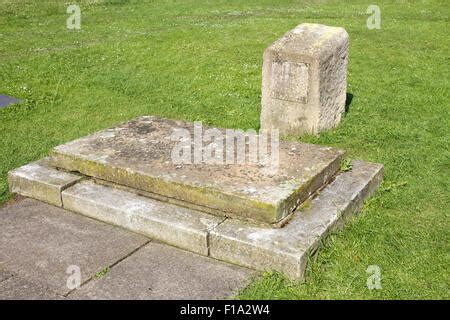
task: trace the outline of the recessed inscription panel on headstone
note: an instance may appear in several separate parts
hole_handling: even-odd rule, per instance
[[[307,103],[309,75],[309,65],[306,63],[299,63],[293,62],[276,60],[278,61],[273,61],[271,70],[272,74],[270,85],[272,98],[288,101]]]

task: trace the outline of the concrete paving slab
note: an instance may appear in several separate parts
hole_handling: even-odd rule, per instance
[[[48,165],[48,158],[44,158],[44,159],[31,163],[9,172],[8,175],[9,188],[12,193],[16,193],[52,204],[57,206],[61,206],[61,191],[79,181],[83,177],[73,174],[57,170],[57,169]]]
[[[63,191],[62,195],[64,208],[93,218],[123,227],[127,229],[187,250],[208,256],[208,232],[226,218],[215,216],[140,196],[133,193],[88,181],[83,181]]]
[[[223,263],[213,259],[201,256],[159,243],[152,242],[116,265],[102,278],[93,280],[70,294],[68,297],[72,299],[223,299],[231,297],[247,284],[249,280],[256,275],[254,271],[240,267]]]
[[[74,265],[80,267],[82,283],[90,278],[98,271],[117,262],[148,242],[147,238],[107,224],[102,223],[32,199],[26,199],[0,209],[0,269],[8,270],[21,277],[38,285],[42,285],[62,295],[66,294],[70,291],[67,286],[67,281],[70,274],[66,273],[69,266]]]
[[[284,227],[280,229],[272,229],[260,227],[244,223],[235,219],[228,219],[210,232],[210,255],[214,258],[260,270],[274,269],[294,278],[303,278],[308,255],[316,250],[321,240],[331,231],[342,224],[346,217],[360,209],[364,201],[378,186],[382,180],[383,165],[354,161],[352,170],[341,174],[331,183],[321,191],[319,195],[312,200],[309,208],[296,212],[290,222]]]
[[[129,122],[65,144],[54,148],[50,153],[53,164],[57,167],[118,184],[176,199],[215,210],[225,216],[235,217],[267,223],[277,223],[291,214],[295,208],[325,183],[331,179],[339,169],[343,151],[332,148],[286,141],[279,141],[279,163],[277,172],[270,167],[255,162],[243,164],[210,164],[204,163],[180,164],[172,160],[172,152],[184,142],[189,141],[188,148],[194,153],[206,146],[202,140],[202,132],[212,128],[195,128],[193,123],[144,116]],[[225,129],[216,129],[221,135],[215,143],[224,147],[220,159],[226,159],[226,149],[234,150],[231,157],[236,158],[235,138],[228,144]],[[174,136],[174,132],[181,132],[186,134]],[[247,146],[245,154],[249,157],[249,150]]]
[[[0,300],[63,300],[64,297],[53,292],[47,288],[36,284],[17,276],[14,276],[0,283]]]

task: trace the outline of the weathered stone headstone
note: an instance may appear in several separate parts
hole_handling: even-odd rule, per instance
[[[264,51],[262,91],[261,129],[277,129],[283,134],[299,135],[304,134],[315,134],[334,127],[340,122],[341,116],[345,109],[348,55],[348,47],[349,43],[347,31],[340,27],[330,27],[323,25],[306,23],[298,26],[273,43]]]

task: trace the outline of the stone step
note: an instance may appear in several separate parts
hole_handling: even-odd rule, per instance
[[[20,194],[24,196],[29,197],[57,206],[62,206],[61,197],[61,192],[68,187],[70,187],[82,178],[81,176],[57,170],[49,166],[49,158],[44,158],[44,159],[28,164],[8,173],[9,192]]]
[[[46,158],[21,167],[8,173],[10,192],[42,201],[102,221],[123,227],[130,230],[181,248],[203,255],[208,255],[208,238],[209,230],[216,226],[226,218],[220,217],[140,196],[133,192],[126,191],[116,188],[97,184],[81,176],[61,171],[51,166]]]
[[[360,210],[365,199],[369,197],[378,187],[382,180],[383,174],[383,165],[357,161],[353,161],[351,171],[340,174],[312,200],[309,208],[296,212],[286,226],[280,229],[271,229],[263,228],[231,219],[227,220],[211,231],[210,240],[210,257],[260,270],[272,269],[279,271],[292,278],[297,279],[303,278],[309,255],[315,252],[323,239],[336,228],[341,227],[348,217]]]
[[[204,207],[206,212],[213,212],[219,215],[244,219],[272,224],[281,223],[289,217],[297,206],[333,178],[338,171],[344,152],[333,148],[283,141],[279,143],[278,165],[275,169],[273,164],[249,163],[248,158],[246,164],[225,164],[196,163],[199,150],[201,160],[201,147],[212,146],[196,139],[203,133],[213,135],[218,133],[222,135],[214,144],[223,146],[223,152],[217,152],[218,157],[226,158],[226,148],[233,144],[227,142],[225,129],[200,128],[191,123],[145,116],[129,122],[65,144],[54,148],[50,154],[53,165],[66,170],[79,172],[88,176],[184,202],[186,206],[193,205],[196,209]],[[174,160],[173,151],[180,147],[183,141],[184,152],[191,151],[194,155],[189,154],[189,158],[194,164],[181,164]],[[237,150],[233,146],[230,156],[237,157]],[[250,149],[246,148],[245,156],[249,157]]]
[[[383,165],[357,161],[352,162],[352,171],[341,173],[305,206],[297,210],[283,228],[273,228],[243,221],[239,219],[224,218],[144,197],[120,188],[97,184],[90,180],[68,175],[58,183],[52,182],[56,187],[49,188],[49,197],[44,197],[40,187],[49,184],[48,176],[58,176],[63,173],[47,165],[45,161],[18,169],[10,173],[10,182],[16,193],[51,203],[55,199],[62,199],[63,208],[106,222],[111,223],[181,248],[220,260],[259,270],[276,270],[284,273],[290,277],[299,279],[303,277],[308,256],[315,251],[327,234],[343,224],[348,217],[360,209],[364,201],[378,186],[382,179]],[[62,204],[55,200],[57,206]]]
[[[98,220],[113,224],[164,242],[174,246],[207,256],[208,252],[208,233],[226,218],[219,217],[140,196],[130,192],[97,184],[91,181],[83,181],[67,189],[62,192],[63,208],[82,214]]]

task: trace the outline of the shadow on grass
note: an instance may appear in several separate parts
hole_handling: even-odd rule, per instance
[[[353,95],[352,93],[346,93],[345,111],[345,113],[348,113],[350,109],[350,106],[354,96]]]

